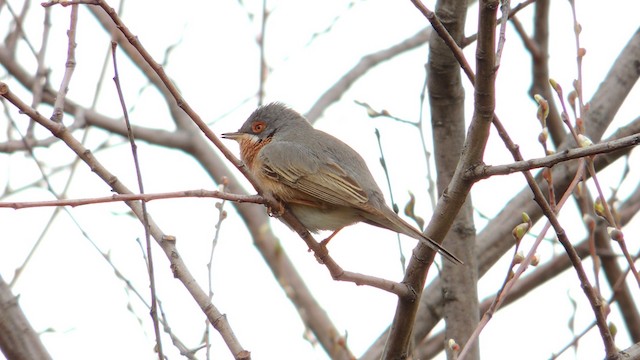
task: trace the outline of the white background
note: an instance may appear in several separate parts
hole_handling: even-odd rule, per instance
[[[147,309],[127,289],[66,213],[61,213],[13,290],[33,326],[40,332],[47,348],[55,359],[153,359],[154,335]],[[236,130],[255,107],[259,70],[258,37],[261,1],[130,2],[126,3],[122,19],[159,63],[170,45],[176,44],[165,69],[192,107],[219,133]],[[417,32],[428,23],[410,3],[374,0],[347,5],[344,1],[272,1],[267,5],[271,12],[266,31],[266,55],[271,72],[266,82],[266,101],[283,101],[302,113],[364,55],[387,47]],[[417,120],[427,49],[426,45],[379,66],[362,78],[315,125],[344,140],[363,155],[380,186],[387,191],[373,129],[380,129],[396,201],[402,208],[411,190],[418,197],[417,212],[429,219],[425,162],[415,128],[386,119],[370,119],[354,101],[363,101],[407,120]],[[305,329],[297,313],[258,254],[237,215],[227,203],[228,218],[223,224],[213,262],[213,303],[226,315],[241,344],[257,359],[327,359],[324,351],[304,338]],[[566,324],[572,311],[570,297],[578,301],[576,331],[581,331],[593,317],[573,271],[568,272],[528,295],[526,300],[500,311],[482,333],[481,349],[484,359],[507,358],[516,352],[521,359],[547,358],[574,337]],[[277,221],[271,221],[285,249],[339,330],[347,334],[349,348],[359,357],[389,324],[395,311],[395,296],[378,290],[334,281],[295,234]],[[587,49],[583,70],[585,99],[589,99],[639,22],[631,1],[618,2],[614,8],[604,1],[578,2],[582,46]],[[148,299],[147,277],[136,238],[143,238],[142,226],[129,215],[123,203],[69,208],[70,213],[124,276]],[[544,156],[536,138],[540,130],[535,115],[535,105],[526,94],[530,85],[530,61],[511,25],[498,77],[496,111],[526,158]],[[179,251],[202,286],[206,288],[208,257],[218,214],[211,199],[158,200],[147,204],[152,216],[164,231],[177,237]],[[402,279],[396,234],[358,224],[342,231],[329,247],[333,256],[343,268],[395,280]],[[146,192],[158,192],[217,187],[196,163],[181,153],[141,143],[139,149]],[[0,209],[0,273],[8,283],[43,230],[53,208],[20,210]],[[179,282],[174,280],[162,253],[155,247],[157,290],[173,331],[190,347],[199,346],[205,325],[204,316]],[[111,39],[83,6],[78,26],[77,64],[68,97],[88,107]],[[161,98],[132,67],[123,53],[119,53],[119,70],[131,118],[135,124],[169,130],[174,128]],[[569,2],[553,2],[551,24],[551,74],[567,91],[576,77],[575,41]],[[525,183],[521,174],[493,178],[477,184],[472,193],[476,213],[492,218]],[[58,88],[64,69],[70,8],[53,7],[51,37],[47,56],[52,87]],[[0,156],[0,186],[18,187],[41,177],[31,159],[21,154]],[[129,147],[121,138],[109,138],[114,148],[97,152],[98,159],[131,188],[135,188],[135,176]],[[68,198],[108,196],[110,189],[81,164]],[[115,118],[121,114],[109,64],[98,107],[99,111]],[[74,160],[70,151],[60,144],[35,151],[39,161],[50,166],[67,164]],[[509,263],[507,258],[479,282],[480,299],[495,293],[501,284]],[[596,330],[581,341],[577,359],[600,359],[604,353]],[[24,25],[38,49],[44,10],[35,2]],[[612,129],[635,118],[640,97],[637,87],[615,118]],[[486,154],[487,164],[507,164],[512,158],[493,133]],[[570,205],[561,218],[571,240],[581,240],[586,233]],[[44,187],[19,192],[1,201],[53,200]],[[212,351],[216,360],[233,358],[214,330]],[[603,173],[606,191],[618,184],[622,163]],[[623,185],[618,196],[624,198],[637,182],[639,170],[632,165],[629,182]],[[101,130],[91,130],[87,147],[95,147],[109,137]],[[35,62],[23,45],[17,54],[29,71],[35,72]],[[560,248],[547,242],[538,250],[544,263]],[[625,230],[632,251],[637,251],[637,222]],[[53,186],[60,192],[69,174],[52,175]],[[531,30],[532,7],[519,13],[520,20]],[[467,34],[474,34],[477,10],[469,11]],[[163,347],[171,359],[180,357],[165,337]],[[472,90],[465,80],[468,115],[472,113]],[[11,89],[28,100],[27,92],[10,79]],[[624,333],[615,342],[622,349],[631,343]],[[614,305],[610,320],[623,328]],[[415,241],[402,239],[406,257]],[[331,31],[310,39],[337,18]],[[480,231],[487,220],[477,215],[476,226]],[[7,12],[1,12],[0,25],[10,22]],[[473,64],[474,45],[464,51]],[[534,239],[530,237],[522,244],[526,252]],[[15,115],[22,127],[28,120]],[[629,283],[637,299],[639,288]],[[50,117],[50,109],[43,107],[40,111]],[[13,8],[20,8],[21,1],[12,1]],[[564,358],[574,358],[572,350]]]

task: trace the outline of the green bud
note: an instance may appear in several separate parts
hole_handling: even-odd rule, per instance
[[[528,231],[530,227],[528,223],[522,223],[513,228],[512,234],[517,241],[520,241]]]
[[[589,138],[582,134],[578,134],[578,140],[580,147],[587,147],[593,145],[593,143]]]

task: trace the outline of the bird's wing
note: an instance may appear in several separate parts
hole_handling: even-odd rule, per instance
[[[367,193],[356,180],[349,176],[342,167],[330,159],[321,159],[305,147],[292,142],[281,141],[277,143],[272,142],[263,148],[260,154],[263,164],[262,169],[265,175],[305,194],[312,198],[335,205],[344,206],[362,207],[368,200]],[[311,199],[299,199],[307,203]]]

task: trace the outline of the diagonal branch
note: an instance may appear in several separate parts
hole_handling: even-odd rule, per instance
[[[409,51],[418,47],[429,41],[432,32],[430,28],[422,30],[401,42],[390,47],[365,56],[350,70],[346,73],[332,86],[322,94],[305,115],[306,118],[312,123],[316,121],[323,113],[328,106],[339,100],[342,96],[351,86],[354,82],[360,78],[371,69],[379,64],[392,58],[402,53]]]
[[[634,69],[640,50],[640,32],[636,32],[630,41],[621,53],[614,65],[596,93],[591,103],[591,110],[586,117],[590,124],[587,130],[591,139],[599,140],[607,126],[613,118],[613,116],[622,103],[640,74]],[[493,223],[505,232],[487,232],[489,226],[481,233],[491,237],[494,243],[490,246],[501,249],[498,253],[494,251],[493,260],[489,262],[479,261],[485,266],[479,270],[484,273],[512,244],[501,240],[510,236],[511,228],[507,229],[500,225],[505,223],[506,217],[500,220],[496,219]],[[507,208],[521,210],[528,207],[532,212],[526,211],[536,222],[542,214],[538,206],[530,207],[530,189],[518,194]],[[475,77],[470,73],[464,56],[454,41],[449,41],[445,38],[446,43],[451,44],[455,57],[460,60],[463,69],[473,83]],[[436,19],[434,26],[436,30],[441,26],[434,15],[418,1],[414,1],[416,5],[430,21]],[[507,132],[500,126],[498,132],[513,153],[517,160],[522,160],[521,156],[517,158],[517,149],[513,143],[509,144]],[[565,171],[567,167],[555,167],[554,171]],[[392,335],[396,330],[393,324],[389,331]],[[480,249],[477,253],[481,256],[486,254]],[[443,213],[437,209],[433,212],[437,214]],[[500,215],[506,215],[510,216],[503,210]],[[438,289],[440,285],[434,284],[434,289]],[[496,117],[493,124],[499,125]],[[627,79],[620,84],[619,79]],[[638,131],[634,131],[625,135],[630,135]],[[562,177],[562,181],[566,181],[566,177]],[[449,195],[445,193],[444,199]],[[529,182],[530,186],[535,185]]]
[[[465,141],[466,130],[465,113],[465,92],[459,65],[452,53],[441,37],[434,37],[430,42],[427,69],[427,79],[434,158],[437,171],[437,185],[438,193],[445,192],[458,166]],[[444,240],[449,250],[455,253],[463,259],[465,266],[444,262],[440,276],[443,284],[442,292],[447,294],[448,301],[444,301],[444,315],[446,319],[445,336],[460,343],[466,342],[470,335],[477,326],[479,318],[477,289],[478,279],[475,249],[475,230],[472,199],[468,196],[455,218],[451,228]],[[468,7],[467,0],[441,1],[436,4],[436,14],[446,26],[447,30],[458,43],[464,38],[464,31]],[[472,359],[479,359],[479,346],[472,348]],[[448,351],[451,347],[446,347],[448,356],[454,355]]]
[[[345,346],[345,342],[325,311],[317,302],[290,259],[283,250],[279,240],[271,230],[265,211],[261,207],[247,206],[236,203],[236,208],[247,225],[256,247],[273,273],[274,277],[279,283],[299,313],[303,321],[333,358],[349,359],[353,357]],[[139,139],[150,143],[183,150],[195,158],[217,183],[221,183],[227,178],[230,190],[245,196],[249,196],[235,176],[228,171],[226,165],[216,152],[212,151],[210,142],[203,138],[199,130],[189,121],[175,120],[181,124],[177,131],[168,131],[132,125],[133,131]],[[66,129],[70,131],[82,127],[84,123],[99,127],[113,133],[126,137],[126,128],[122,122],[103,115],[65,98],[65,111],[76,115],[73,124]],[[31,87],[35,79],[11,58],[11,53],[5,48],[0,46],[0,62],[19,82],[27,87]],[[169,94],[166,100],[174,116],[186,116]],[[28,145],[39,146],[49,146],[59,140],[55,137],[29,141]],[[15,151],[24,150],[24,143],[14,144],[10,142],[0,146],[0,151]],[[44,89],[43,99],[46,103],[53,104],[57,93],[49,87]],[[139,66],[145,66],[150,69],[142,57],[138,55],[131,58]],[[121,45],[123,49],[133,49],[135,55],[135,49],[125,40]],[[390,285],[383,285],[385,289],[395,289],[400,292],[401,287]],[[111,22],[112,29],[122,36]]]
[[[478,73],[475,83],[475,110],[464,145],[459,164],[449,184],[439,200],[433,212],[434,214],[425,231],[426,235],[438,241],[442,240],[449,230],[457,214],[465,201],[473,183],[464,177],[464,169],[478,165],[482,160],[491,124],[494,117],[493,112],[495,105],[494,93],[495,63],[494,59],[496,14],[498,5],[498,1],[481,1],[480,5],[478,47],[476,53]],[[418,303],[409,299],[399,299],[394,319],[383,355],[385,359],[403,358],[407,353],[418,307]],[[420,245],[415,248],[408,266],[404,282],[413,288],[418,294],[422,293],[427,272],[435,254],[425,247]],[[434,23],[434,29],[452,49],[460,49],[439,21]],[[431,21],[436,18],[434,13],[429,10],[418,0],[413,0],[414,5]],[[453,53],[467,74],[473,74],[461,51]]]
[[[204,312],[211,323],[219,332],[236,359],[250,359],[250,353],[241,346],[224,315],[212,304],[205,291],[198,285],[180,256],[176,247],[175,239],[163,233],[156,223],[149,216],[149,232],[164,251],[171,264],[174,276],[181,281]],[[60,139],[105,182],[116,192],[122,194],[131,194],[132,192],[104,167],[98,162],[89,149],[85,148],[62,124],[47,119],[26,104],[10,91],[6,84],[0,82],[0,95],[6,99],[20,110]],[[126,202],[138,219],[143,220],[142,208],[139,202],[135,201]]]

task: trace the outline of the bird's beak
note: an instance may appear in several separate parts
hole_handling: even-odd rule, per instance
[[[220,136],[225,139],[230,139],[238,141],[247,134],[239,132],[233,132],[231,133],[224,133]]]

